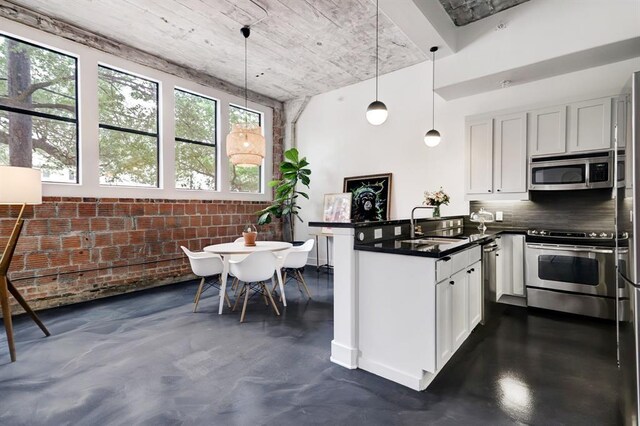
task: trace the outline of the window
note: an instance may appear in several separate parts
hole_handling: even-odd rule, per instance
[[[176,154],[176,187],[181,189],[206,190],[215,190],[217,173],[216,149],[217,135],[216,131],[217,101],[208,98],[176,89],[175,94],[175,132]]]
[[[40,168],[43,173],[43,181],[70,183],[77,183],[78,174],[77,142],[78,138],[77,103],[77,63],[75,58],[5,36],[0,36],[0,164],[18,166]]]
[[[230,191],[234,192],[257,193],[261,193],[262,179],[262,167],[254,165],[234,165],[229,160],[229,175]],[[230,105],[229,110],[229,122],[231,127],[234,124],[247,122],[247,123],[262,126],[262,118],[261,114],[238,106]]]
[[[99,119],[100,183],[104,185],[120,185],[157,187],[159,179],[158,96],[158,83],[99,65],[98,89],[99,103]]]

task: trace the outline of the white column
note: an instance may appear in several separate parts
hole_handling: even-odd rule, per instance
[[[334,239],[333,248],[334,272],[334,338],[331,345],[331,362],[353,370],[358,367],[357,362],[358,347],[357,338],[357,264],[356,254],[354,250],[354,228],[333,228]]]

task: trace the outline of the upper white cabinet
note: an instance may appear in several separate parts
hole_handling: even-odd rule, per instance
[[[523,193],[527,191],[527,117],[526,113],[520,113],[495,117],[494,122],[494,189],[496,193]]]
[[[519,113],[500,116],[490,119],[467,122],[466,134],[467,138],[467,169],[466,184],[468,199],[485,199],[494,194],[499,196],[503,199],[523,199],[522,195],[527,193],[527,149],[526,140],[527,119],[525,113]]]
[[[493,119],[484,120],[467,123],[467,186],[467,194],[489,194],[493,192]]]
[[[578,152],[608,149],[612,149],[612,116],[612,97],[607,97],[580,102],[573,103],[569,105],[569,139],[568,150],[571,152]]]
[[[566,147],[567,133],[566,129],[567,117],[566,113],[567,107],[563,105],[554,107],[535,110],[528,113],[529,119],[529,135],[528,140],[529,154],[533,156],[541,155],[558,154],[566,152]]]

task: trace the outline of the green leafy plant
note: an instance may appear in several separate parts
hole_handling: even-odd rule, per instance
[[[308,193],[296,190],[299,183],[309,188],[311,171],[308,167],[309,164],[305,157],[300,158],[297,149],[293,148],[288,150],[284,154],[284,159],[279,168],[282,174],[282,179],[276,180],[269,182],[270,187],[275,188],[274,199],[273,203],[268,207],[257,212],[259,216],[257,224],[262,225],[270,223],[274,218],[284,218],[284,223],[285,239],[293,241],[293,233],[294,217],[302,221],[299,215],[300,207],[297,202],[300,196],[309,199]]]

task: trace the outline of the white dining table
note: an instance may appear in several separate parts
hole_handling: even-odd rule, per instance
[[[235,255],[248,255],[255,252],[269,251],[274,252],[279,252],[287,250],[293,247],[291,243],[276,241],[257,241],[255,246],[245,246],[243,241],[226,243],[207,246],[203,248],[204,251],[218,254],[222,256],[223,262],[223,269],[221,281],[224,285],[221,285],[220,295],[219,314],[222,314],[226,291],[226,285],[229,272],[230,258]],[[283,305],[287,306],[284,290],[284,284],[282,278],[281,270],[282,262],[279,261],[276,268],[276,274],[282,298]]]

